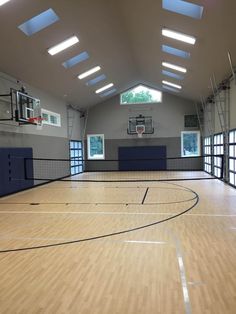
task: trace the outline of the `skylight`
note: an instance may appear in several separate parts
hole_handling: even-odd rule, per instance
[[[191,36],[178,32],[164,28],[162,30],[162,35],[166,37],[170,38],[183,42],[193,45],[195,44],[196,40],[196,38],[192,36]]]
[[[116,92],[117,90],[114,88],[102,94],[100,94],[101,97],[105,97],[110,95]]]
[[[86,83],[87,86],[92,86],[96,84],[101,81],[106,79],[106,76],[103,74],[91,80]]]
[[[30,36],[53,24],[59,20],[59,18],[56,14],[52,9],[49,9],[36,16],[25,22],[19,26],[18,27],[25,35]]]
[[[177,93],[181,91],[177,89],[175,89],[173,88],[168,86],[162,85],[163,88],[169,91],[176,92]]]
[[[177,74],[169,71],[163,70],[162,69],[162,74],[170,77],[173,78],[180,80],[183,80],[184,78],[184,76],[182,75]]]
[[[73,36],[60,43],[56,45],[49,49],[48,48],[48,52],[50,55],[54,55],[74,45],[79,42],[79,39],[75,36]]]
[[[165,67],[175,70],[180,72],[185,73],[187,72],[187,69],[180,66],[176,65],[166,62],[162,62],[162,65]]]
[[[67,69],[72,67],[79,63],[84,61],[88,59],[89,57],[88,53],[86,52],[84,52],[68,60],[61,64],[66,68],[67,68]]]
[[[202,18],[203,10],[204,10],[203,6],[200,6],[196,4],[181,0],[174,0],[176,1],[170,0],[162,0],[162,5],[163,9],[180,14],[197,19],[201,19]]]
[[[139,85],[125,92],[120,95],[120,103],[121,105],[138,104],[159,103],[162,101],[162,93],[159,91],[148,87],[143,85]]]
[[[10,1],[11,0],[0,0],[0,6],[1,6]]]
[[[174,48],[170,46],[164,45],[162,45],[162,51],[166,53],[170,54],[183,58],[187,59],[190,58],[190,53],[179,49]]]
[[[96,94],[102,93],[104,91],[114,86],[114,84],[112,83],[109,84],[95,91]]]
[[[101,71],[101,67],[99,66],[97,66],[79,75],[78,77],[80,80],[93,74],[99,71],[100,69]]]
[[[179,89],[183,89],[182,88],[181,86],[168,81],[163,80],[162,82],[165,86],[166,85]]]

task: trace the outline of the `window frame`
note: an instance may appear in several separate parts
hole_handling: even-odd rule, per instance
[[[203,139],[203,146],[204,164],[204,171],[210,174],[212,174],[212,161],[213,163],[212,156],[212,145],[213,139],[212,141],[212,136],[208,135],[210,136],[205,136]]]
[[[222,132],[214,134],[213,139],[213,155],[215,155],[213,159],[213,175],[218,178],[220,178],[222,169],[221,170],[222,164],[220,167],[220,160],[222,160],[218,157],[216,157],[217,155],[221,156],[224,155],[224,147],[225,143],[224,138],[224,134]]]
[[[87,134],[87,156],[88,160],[105,160],[105,138],[104,134]],[[90,155],[90,138],[92,137],[101,137],[102,139],[103,156],[102,157],[98,156],[100,157],[94,157]]]
[[[43,117],[43,114],[47,114],[48,116],[48,120],[45,120],[43,119],[42,122],[43,125],[48,125],[57,127],[61,127],[61,115],[58,113],[53,112],[45,109],[43,108],[41,109],[41,113],[42,119]],[[56,117],[58,122],[57,124],[51,122],[50,116]]]
[[[73,176],[84,172],[84,168],[83,153],[83,144],[82,140],[70,140],[69,143],[69,147],[70,165],[70,175]],[[78,147],[71,147],[71,143],[75,143],[79,144]],[[72,150],[74,152],[78,152],[78,157],[75,156],[76,154],[72,154]],[[78,168],[78,172],[77,173],[75,169],[75,173],[72,172],[72,169],[74,169]],[[82,167],[82,171],[79,171],[80,167]],[[81,153],[81,154],[79,153],[80,151]],[[79,147],[80,145],[80,149]],[[71,155],[75,155],[73,156]]]
[[[229,185],[230,185],[235,188],[236,186],[236,129],[233,129],[229,130],[229,138],[228,142],[229,146],[228,163],[229,164],[228,171],[228,181]],[[230,134],[233,133],[234,133],[234,140],[235,141],[231,142],[231,138]],[[231,161],[233,161],[234,165],[234,170],[231,170]],[[233,157],[231,154],[231,148],[233,145]],[[232,175],[234,178],[234,183],[232,183],[231,178]]]
[[[136,105],[146,105],[159,104],[163,102],[163,92],[154,88],[148,86],[144,84],[138,84],[138,85],[131,87],[133,88],[128,89],[120,94],[120,104],[121,106]],[[160,101],[148,102],[142,102],[126,103],[122,103],[122,95],[128,92],[133,90],[138,87],[141,86],[154,91],[159,92],[161,97],[160,96]]]
[[[181,157],[185,158],[192,157],[197,157],[201,156],[201,146],[200,135],[200,131],[181,131]],[[183,151],[184,147],[183,148],[184,143],[183,138],[184,134],[189,134],[192,133],[197,134],[197,139],[198,153],[193,155],[194,154],[188,155],[184,155]]]

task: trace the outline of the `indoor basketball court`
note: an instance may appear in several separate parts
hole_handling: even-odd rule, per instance
[[[0,0],[0,36],[2,44],[0,55],[0,313],[9,314],[15,313],[148,314],[200,314],[204,313],[233,314],[236,310],[236,206],[236,115],[235,106],[236,92],[235,75],[236,45],[232,43],[236,4],[232,1],[186,1],[182,0],[134,1],[63,1]]]

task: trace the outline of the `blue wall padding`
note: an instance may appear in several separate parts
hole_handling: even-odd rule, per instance
[[[118,151],[119,165],[119,170],[127,171],[132,170],[166,170],[166,160],[136,160],[139,159],[151,159],[166,158],[166,146],[138,146],[133,147],[119,147]]]
[[[24,158],[33,158],[33,153],[32,148],[0,148],[0,196],[6,195],[12,193],[26,189],[32,187],[34,184],[33,180],[25,180],[25,175]],[[33,174],[33,168],[32,163],[28,163],[28,171]]]

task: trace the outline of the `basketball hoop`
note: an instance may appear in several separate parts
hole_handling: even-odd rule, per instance
[[[43,118],[39,116],[40,117],[31,117],[27,119],[28,123],[38,125],[42,125],[42,121],[45,119]]]
[[[143,134],[145,131],[145,125],[136,125],[136,132],[138,136],[138,138],[142,138]]]
[[[42,121],[45,119],[40,116],[37,117],[32,117],[27,119],[28,123],[31,124],[36,125],[36,129],[38,130],[42,130],[43,125],[42,122]]]

